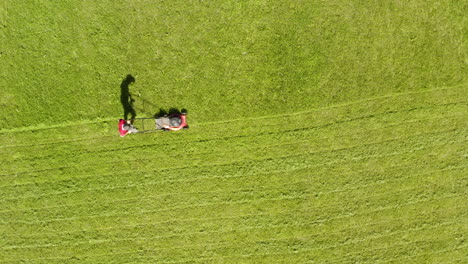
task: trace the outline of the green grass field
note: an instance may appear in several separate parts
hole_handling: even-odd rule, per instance
[[[341,1],[175,1],[85,1],[5,0],[0,2],[0,166],[0,263],[467,263],[468,199],[468,99],[468,5],[462,1]],[[189,131],[118,136],[117,123],[123,114],[119,87],[127,74],[132,74],[136,80],[130,87],[138,117],[150,117],[160,109],[187,108]]]

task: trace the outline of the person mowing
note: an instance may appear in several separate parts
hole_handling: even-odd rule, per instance
[[[127,120],[120,118],[118,127],[120,136],[123,137],[128,134],[139,133],[143,133],[157,131],[177,131],[183,129],[188,129],[189,127],[186,120],[186,111],[181,113],[175,113],[168,115],[158,116],[156,115],[152,118],[139,118]],[[152,129],[145,127],[145,120],[154,120],[151,122],[155,125]],[[135,120],[142,128],[142,130],[139,130],[133,125]]]
[[[121,137],[123,137],[128,134],[135,133],[139,132],[138,131],[133,125],[130,120],[119,119],[119,133]]]

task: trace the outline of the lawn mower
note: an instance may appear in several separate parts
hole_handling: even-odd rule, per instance
[[[183,129],[188,129],[189,127],[186,122],[186,113],[173,113],[175,114],[165,115],[160,117],[148,118],[136,118],[129,120],[119,119],[119,132],[121,137],[122,137],[128,134],[141,133],[153,132],[160,131],[175,131]],[[137,126],[142,129],[136,129]]]

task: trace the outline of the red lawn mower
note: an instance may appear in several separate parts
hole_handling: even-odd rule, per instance
[[[119,132],[121,137],[122,137],[128,134],[138,133],[142,133],[160,131],[175,131],[183,129],[188,129],[189,127],[186,121],[186,113],[176,113],[172,114],[154,118],[137,118],[129,120],[119,119]],[[141,130],[138,129],[134,126],[137,126],[141,128]]]

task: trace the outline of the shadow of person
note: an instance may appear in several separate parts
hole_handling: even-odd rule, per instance
[[[154,118],[158,118],[163,117],[168,115],[168,112],[164,109],[160,108],[159,112],[155,113],[153,116]]]
[[[135,82],[135,78],[131,75],[129,73],[123,80],[120,86],[121,90],[121,96],[120,96],[122,107],[123,105],[124,113],[124,119],[128,121],[128,117],[129,113],[131,115],[130,119],[134,119],[136,116],[136,112],[133,106],[134,100],[131,95],[129,91],[129,85]]]

